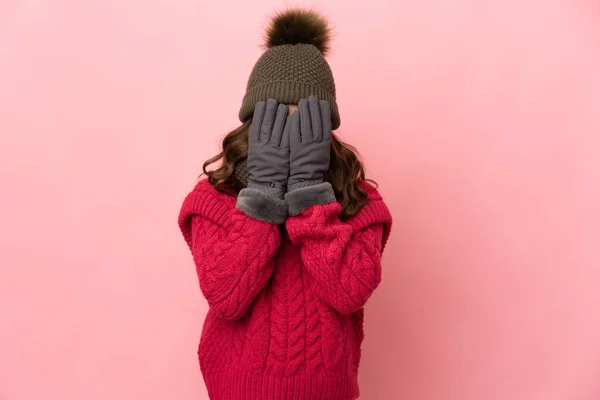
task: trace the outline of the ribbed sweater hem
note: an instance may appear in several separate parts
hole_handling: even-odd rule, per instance
[[[260,373],[252,373],[235,370],[227,372],[204,374],[204,378],[210,399],[215,400],[355,400],[359,396],[357,381],[351,382],[346,376],[316,377],[297,376],[283,377]]]

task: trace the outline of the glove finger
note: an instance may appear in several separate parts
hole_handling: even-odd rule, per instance
[[[323,100],[319,101],[320,106],[322,123],[323,133],[323,140],[326,141],[331,139],[332,130],[332,126],[331,109],[329,102]]]
[[[291,130],[292,121],[292,117],[290,116],[286,116],[286,120],[281,140],[280,148],[289,150],[290,148]],[[295,131],[299,132],[299,128],[294,130]]]
[[[260,142],[268,142],[271,138],[274,123],[277,111],[277,101],[274,99],[267,99],[265,113],[261,126],[260,133]]]
[[[265,107],[266,105],[264,101],[256,103],[254,111],[253,119],[251,125],[249,133],[249,140],[253,142],[259,141],[260,129],[265,112]]]
[[[280,146],[285,125],[286,119],[287,121],[288,108],[286,104],[279,104],[273,127],[271,138],[271,142],[278,146]]]
[[[300,121],[301,141],[300,143],[305,143],[312,140],[313,138],[311,123],[311,119],[308,102],[306,99],[301,99],[298,105],[298,109]]]
[[[289,119],[289,136],[290,150],[292,151],[300,146],[302,142],[301,134],[301,130],[300,114],[299,110],[295,110]]]
[[[312,131],[314,140],[321,141],[323,137],[323,133],[322,118],[320,110],[320,106],[319,101],[317,97],[312,94],[308,99]]]

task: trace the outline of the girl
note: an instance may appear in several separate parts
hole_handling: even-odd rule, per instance
[[[324,56],[328,49],[329,29],[323,17],[311,11],[289,10],[274,17],[267,34],[267,49],[253,68],[239,115],[242,125],[224,138],[222,153],[204,163],[204,171],[208,179],[200,181],[184,201],[179,218],[179,225],[195,261],[201,289],[209,304],[198,352],[200,365],[210,398],[217,400],[351,400],[359,397],[357,375],[363,337],[363,306],[381,280],[381,254],[390,233],[391,216],[380,195],[365,179],[363,167],[352,148],[340,142],[332,132],[340,126],[333,76]],[[223,164],[215,170],[207,172],[207,167],[219,160]]]

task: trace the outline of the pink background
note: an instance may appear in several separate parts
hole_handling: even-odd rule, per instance
[[[314,1],[336,24],[335,53],[329,58],[337,80],[343,138],[358,146],[395,216],[395,230],[385,257],[384,283],[368,305],[361,383],[365,400],[591,400],[600,398],[600,73],[600,15],[593,1],[369,1],[353,8],[341,1]],[[203,161],[215,153],[222,134],[233,128],[248,74],[260,51],[260,27],[275,8],[292,2],[166,1],[3,0],[0,4],[0,324],[0,399],[130,400],[135,399],[207,399],[195,353],[206,305],[200,294],[191,258],[175,223],[181,200],[194,183]]]

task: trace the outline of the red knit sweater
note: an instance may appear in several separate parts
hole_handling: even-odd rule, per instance
[[[359,396],[357,377],[363,331],[363,306],[381,279],[381,255],[390,232],[391,215],[375,188],[365,184],[370,200],[358,213],[346,222],[340,222],[341,205],[337,203],[314,206],[296,217],[290,217],[284,228],[253,219],[237,209],[235,198],[216,191],[205,179],[185,198],[179,218],[179,225],[194,258],[201,289],[210,307],[204,325],[198,353],[201,368],[210,398],[214,400],[352,400]]]

